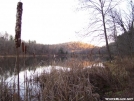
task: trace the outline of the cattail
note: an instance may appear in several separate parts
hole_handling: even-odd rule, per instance
[[[16,60],[16,64],[18,75],[18,99],[15,101],[20,101],[20,91],[19,78],[19,70],[20,72],[19,66],[19,62],[18,61],[19,57],[18,48],[20,47],[21,43],[21,22],[22,16],[22,12],[23,8],[22,10],[23,3],[22,2],[18,2],[17,7],[16,21],[15,32],[16,33],[15,36],[15,42],[17,53]]]
[[[25,50],[25,46],[23,41],[22,43],[22,50],[24,53]]]
[[[23,8],[22,10],[23,3],[22,2],[18,2],[17,7],[16,21],[15,33],[16,31],[15,40],[16,48],[20,47],[21,43],[21,24],[22,14]]]
[[[26,47],[23,41],[22,44],[22,51],[26,54],[27,49],[27,45]]]
[[[27,47],[26,45],[24,49],[26,49],[24,51],[26,55]]]

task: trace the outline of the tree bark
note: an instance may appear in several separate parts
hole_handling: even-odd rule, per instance
[[[106,41],[107,52],[108,52],[109,57],[110,61],[112,60],[112,56],[111,56],[110,48],[109,49],[108,38],[107,37],[106,25],[105,25],[105,16],[104,16],[103,7],[101,6],[102,21],[103,21],[104,33],[105,34],[105,41]],[[101,4],[102,5],[102,4]]]

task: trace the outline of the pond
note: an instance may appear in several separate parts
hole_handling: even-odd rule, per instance
[[[93,64],[89,60],[85,58],[84,59],[78,58],[80,59],[76,58],[53,58],[39,57],[33,58],[35,57],[26,57],[25,59],[21,57],[20,59],[19,57],[19,63],[20,73],[23,73],[24,71],[28,71],[27,72],[32,74],[35,73],[35,74],[40,71],[40,72],[43,71],[44,68],[46,72],[50,72],[50,71],[52,68],[63,69],[76,66],[77,63],[77,66],[81,66],[82,67],[83,65],[83,69],[85,67],[89,67]],[[9,77],[16,75],[17,71],[15,64],[16,62],[16,58],[12,57],[3,57],[5,58],[0,58],[0,77],[5,78],[3,79],[7,79]],[[93,65],[95,65],[94,63]],[[102,65],[101,63],[100,65]]]
[[[21,57],[20,59],[19,57],[19,63],[20,73],[27,70],[27,71],[31,72],[36,70],[38,68],[42,67],[46,67],[54,65],[57,63],[59,64],[65,61],[62,59],[63,60],[59,59],[52,59],[48,58],[50,59],[43,57],[35,57],[37,58],[30,57],[26,57],[25,59]],[[16,67],[16,58],[12,57],[6,57],[4,58],[0,58],[0,76],[4,78],[4,79],[8,79],[6,78],[16,75],[17,71],[15,67]]]
[[[98,59],[96,59],[96,64],[95,62],[91,62],[89,59],[85,58],[84,59],[82,58],[53,58],[39,57],[33,58],[35,57],[26,57],[25,59],[21,57],[19,59],[19,64],[20,70],[19,77],[20,91],[20,95],[24,97],[25,93],[25,87],[29,86],[28,87],[29,91],[31,90],[33,95],[38,91],[39,91],[40,87],[39,88],[38,83],[33,83],[33,79],[39,76],[44,73],[48,73],[48,74],[53,70],[71,71],[69,70],[76,67],[83,68],[90,68],[96,65],[97,66],[104,67],[102,63],[98,62]],[[16,60],[16,58],[10,57],[11,58],[3,57],[5,58],[0,58],[0,82],[4,82],[11,88],[15,90],[17,90],[17,79],[18,79],[16,65],[15,66]],[[35,92],[30,89],[36,89]]]

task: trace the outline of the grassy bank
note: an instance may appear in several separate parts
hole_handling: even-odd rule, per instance
[[[132,98],[134,95],[134,86],[133,88],[134,82],[134,66],[133,59],[129,59],[128,58],[124,59],[117,59],[111,62],[112,63],[106,62],[105,63],[104,62],[105,68],[94,66],[96,67],[88,68],[84,68],[83,70],[83,65],[80,65],[79,62],[73,64],[69,63],[71,68],[70,71],[66,71],[58,70],[53,69],[51,73],[42,73],[41,75],[31,79],[27,81],[27,85],[25,89],[23,89],[27,92],[24,94],[24,101],[98,101],[98,99],[104,100],[106,98],[111,98],[109,97],[116,98]],[[11,91],[10,90],[9,86],[5,86],[7,85],[2,83],[0,85],[2,88],[0,97],[1,101],[16,101],[14,100],[10,100],[14,98],[16,93]]]
[[[117,81],[112,85],[117,87],[112,87],[117,89],[113,90],[110,90],[107,92],[105,94],[106,97],[115,97],[122,98],[120,97],[126,98],[130,98],[134,97],[134,85],[133,87],[134,83],[134,57],[133,59],[127,58],[123,59],[119,59],[115,60],[111,63],[107,63],[105,64],[106,66],[107,71],[111,71],[111,76],[116,79],[112,80],[115,81]]]

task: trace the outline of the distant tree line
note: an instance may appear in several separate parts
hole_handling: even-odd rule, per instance
[[[27,47],[26,52],[27,55],[34,55],[32,54],[39,55],[61,55],[69,53],[62,48],[63,47],[57,48],[55,47],[57,46],[53,47],[52,45],[40,44],[36,43],[35,39],[34,41],[29,40],[28,42],[21,41],[24,42],[25,46]],[[15,55],[16,53],[15,43],[14,38],[12,35],[10,35],[6,32],[3,34],[0,33],[0,55],[5,55],[3,56],[8,55]],[[21,54],[23,53],[21,49],[20,47],[19,52]]]

